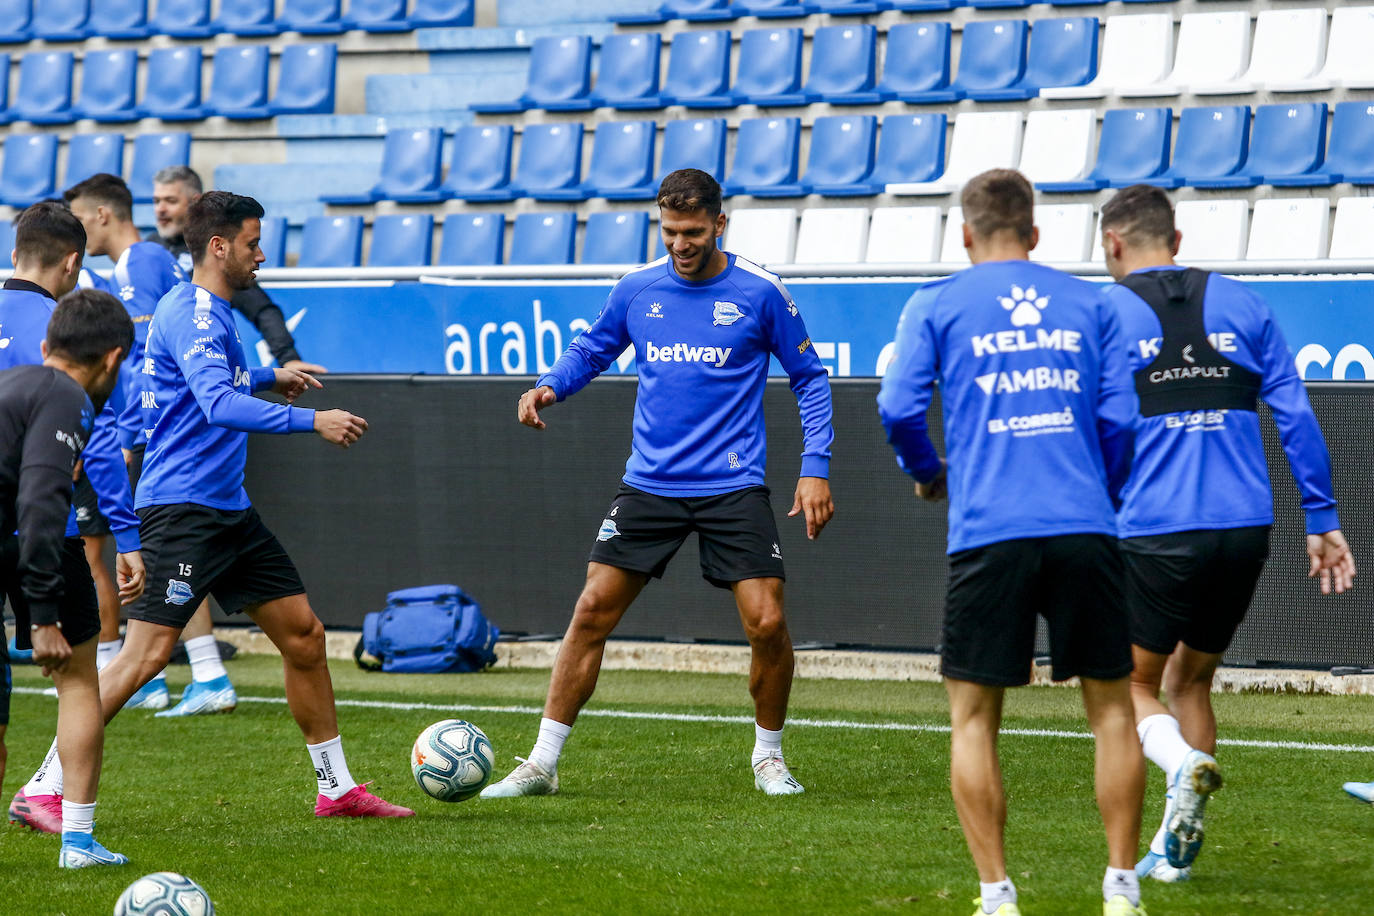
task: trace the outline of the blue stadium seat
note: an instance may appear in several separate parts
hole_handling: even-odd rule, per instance
[[[138,112],[144,117],[155,117],[167,121],[196,120],[206,117],[206,109],[201,103],[203,54],[200,46],[155,48],[149,53],[143,101]]]
[[[21,59],[18,89],[14,103],[9,112],[12,118],[40,124],[56,124],[69,123],[75,118],[71,110],[74,60],[73,52],[39,51],[24,54]]]
[[[343,16],[342,21],[347,28],[379,33],[408,31],[411,27],[405,18],[406,0],[350,0],[348,12]]]
[[[968,0],[967,5],[975,8],[998,9],[1021,8],[1031,5],[1033,3],[1043,2],[1043,0]]]
[[[527,125],[523,130],[521,146],[512,187],[521,196],[545,199],[544,193],[574,187],[579,183],[581,175],[582,142],[584,127],[581,123],[565,124],[541,124]]]
[[[642,212],[603,212],[591,214],[587,219],[581,260],[582,264],[643,264],[646,258],[649,226],[649,213]]]
[[[931,181],[939,177],[944,169],[947,116],[942,114],[891,114],[883,119],[876,157],[871,168],[863,178],[845,182],[811,182],[811,192],[825,196],[865,196],[882,193],[887,184]]]
[[[859,116],[825,116],[816,118],[811,131],[807,165],[799,190],[803,193],[819,193],[822,187],[847,186],[866,181],[874,168],[877,124],[876,115]]]
[[[55,133],[30,135],[9,134],[3,142],[3,164],[0,168],[0,202],[15,207],[22,208],[55,195],[55,175],[58,137]]]
[[[267,109],[271,116],[289,114],[330,114],[334,112],[336,89],[337,45],[333,43],[314,44],[290,44],[281,52],[277,90]]]
[[[270,59],[270,47],[265,44],[235,44],[218,48],[214,56],[211,86],[207,108],[208,113],[236,118],[267,118],[268,82]]]
[[[537,38],[530,51],[526,90],[513,102],[473,104],[471,109],[480,113],[511,113],[538,108],[553,110],[588,110],[595,106],[590,99],[590,67],[592,52],[591,38],[587,36],[554,35]]]
[[[0,43],[6,44],[17,43],[27,43],[33,38],[32,29],[32,15],[31,0],[0,0]]]
[[[818,12],[834,15],[868,15],[894,8],[889,0],[818,0],[813,4]]]
[[[139,116],[135,103],[135,96],[138,58],[135,50],[89,50],[82,60],[82,86],[78,104],[73,109],[74,116],[109,123],[136,121]]]
[[[157,0],[152,26],[153,33],[166,35],[177,38],[202,38],[212,36],[217,29],[211,24],[209,0]]]
[[[430,202],[453,198],[477,201],[502,201],[514,199],[517,195],[510,187],[511,154],[513,141],[513,125],[465,125],[456,131],[453,139],[451,161],[447,178],[437,191],[427,194],[400,194],[395,199],[402,202]]]
[[[11,65],[11,59],[9,53],[0,53],[0,125],[7,124],[13,120],[13,115],[8,111],[9,99],[9,80]]]
[[[960,97],[978,97],[972,94],[977,91],[1005,89],[1021,80],[1025,73],[1027,48],[1028,24],[1023,20],[980,20],[967,23],[963,31],[957,75],[949,88]]]
[[[504,244],[505,214],[486,214],[454,213],[446,216],[443,225],[442,238],[438,264],[445,266],[485,266],[501,264]]]
[[[1251,112],[1249,106],[1186,107],[1180,115],[1178,132],[1170,168],[1157,177],[1145,179],[1145,183],[1172,188],[1236,174],[1246,161],[1249,142]]]
[[[722,186],[726,194],[747,194],[765,196],[774,188],[795,185],[797,181],[800,131],[800,118],[755,118],[741,120],[738,129],[735,154],[728,181]]]
[[[1040,88],[1083,85],[1096,77],[1099,22],[1093,17],[1038,19],[1031,27],[1024,75],[1000,88],[989,84],[979,87],[963,84],[963,60],[960,64],[960,87],[967,89],[966,97],[981,101],[1021,100],[1037,97]],[[966,27],[965,42],[968,36]]]
[[[393,128],[386,133],[378,182],[369,190],[360,194],[321,194],[321,200],[328,204],[357,205],[394,199],[395,195],[410,196],[438,191],[440,181],[443,132],[441,128]]]
[[[761,18],[791,18],[807,16],[817,11],[814,2],[796,2],[796,0],[737,0],[728,7],[734,16],[753,16]]]
[[[1169,165],[1172,113],[1170,108],[1108,110],[1104,115],[1099,140],[1097,158],[1093,170],[1081,180],[1061,182],[1041,182],[1036,187],[1046,191],[1085,191],[1113,187],[1122,187],[1159,176]]]
[[[471,27],[474,23],[475,0],[415,0],[413,8],[407,22],[411,29],[438,27]]]
[[[884,100],[899,100],[917,103],[957,100],[957,95],[950,90],[951,26],[948,22],[914,22],[892,25],[887,32],[883,77],[875,88]]]
[[[391,214],[378,216],[374,219],[368,261],[368,267],[412,267],[429,266],[432,254],[434,216],[427,214]]]
[[[654,12],[622,14],[612,17],[613,21],[622,24],[658,24],[669,20],[690,18],[694,21],[705,21],[730,19],[735,17],[729,12],[729,0],[667,0]]]
[[[308,218],[304,224],[297,267],[317,268],[356,267],[361,265],[361,258],[364,224],[362,215],[348,216],[317,216]]]
[[[656,96],[640,101],[616,105],[618,109],[636,109],[661,108],[668,104],[688,104],[692,99],[724,95],[728,89],[732,38],[729,30],[682,31],[674,35],[671,42],[668,68],[663,90]]]
[[[136,203],[150,203],[152,198],[153,176],[162,169],[174,165],[189,165],[191,138],[189,132],[157,133],[140,133],[135,137],[131,169],[127,182]]]
[[[656,96],[659,90],[661,36],[656,33],[621,33],[609,35],[603,40],[599,54],[599,68],[595,88],[590,97],[593,107],[616,106],[626,101],[641,100]]]
[[[733,89],[720,94],[686,100],[685,105],[690,108],[716,108],[731,107],[761,99],[801,97],[803,30],[799,27],[756,29],[745,31],[740,40],[738,69]]]
[[[1315,172],[1289,176],[1265,175],[1267,183],[1280,186],[1323,186],[1343,182],[1359,185],[1374,185],[1374,106],[1367,101],[1346,101],[1335,105],[1325,165]],[[1374,239],[1369,246],[1374,250]]]
[[[15,228],[12,220],[0,220],[0,269],[8,270],[13,268],[12,254],[15,246]]]
[[[605,122],[595,127],[593,146],[587,179],[575,187],[541,192],[539,198],[547,200],[584,200],[602,195],[602,190],[632,192],[651,198],[656,190],[652,185],[656,131],[656,122],[651,121]]]
[[[304,34],[338,34],[346,29],[341,19],[341,0],[285,0],[278,23],[282,30]]]
[[[570,211],[556,213],[534,212],[519,214],[515,220],[508,263],[514,265],[573,264],[576,226],[576,214]]]
[[[34,4],[32,24],[33,36],[48,42],[83,41],[92,34],[88,22],[90,15],[90,0],[38,0]]]
[[[1323,163],[1326,139],[1327,103],[1260,105],[1255,111],[1248,158],[1245,165],[1231,175],[1190,182],[1193,186],[1207,188],[1234,188],[1276,183],[1276,180],[1291,180],[1318,173]]]
[[[651,186],[647,188],[618,190],[602,188],[597,195],[612,200],[655,199],[658,186],[668,173],[684,168],[696,168],[707,172],[719,180],[724,175],[727,128],[725,119],[701,119],[697,120],[671,120],[665,125],[662,146],[662,162]]]
[[[278,268],[286,266],[286,245],[288,229],[286,217],[264,217],[260,219],[261,231],[259,246],[266,259],[260,268]]]
[[[62,188],[69,188],[97,173],[121,175],[123,170],[124,135],[116,133],[78,133],[70,138],[67,145],[67,160]]]
[[[826,102],[833,105],[874,104],[882,100],[881,94],[875,90],[876,76],[876,51],[877,31],[875,25],[826,25],[817,29],[813,37],[811,63],[803,93],[807,102]]]
[[[281,30],[275,20],[275,0],[221,0],[218,16],[213,21],[218,31],[243,36],[277,35]]]
[[[115,39],[139,39],[147,37],[152,33],[147,20],[147,0],[97,0],[92,5],[89,23],[92,35]]]
[[[966,6],[966,0],[892,0],[890,8],[902,11],[944,11]]]

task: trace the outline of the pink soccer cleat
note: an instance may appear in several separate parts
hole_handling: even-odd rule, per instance
[[[39,832],[54,834],[62,834],[62,795],[43,795],[27,796],[22,788],[15,794],[7,814],[10,822],[24,826]]]
[[[349,817],[408,817],[414,814],[413,810],[391,803],[369,792],[366,787],[369,782],[355,787],[337,800],[332,800],[323,795],[318,795],[315,810],[316,817],[344,816]]]

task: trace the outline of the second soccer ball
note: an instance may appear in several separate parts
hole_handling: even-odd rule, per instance
[[[451,719],[433,723],[419,735],[414,744],[411,757],[412,771],[418,786],[430,796],[445,802],[462,801],[477,795],[490,780],[494,763],[494,751],[490,741],[480,728],[464,720]]]

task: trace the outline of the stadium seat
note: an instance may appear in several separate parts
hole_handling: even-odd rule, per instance
[[[948,209],[939,257],[939,262],[943,264],[965,266],[970,263],[967,251],[963,244],[962,229],[963,225],[962,210],[961,206],[953,206]]]
[[[163,168],[175,165],[189,165],[191,137],[187,132],[162,133],[140,133],[135,137],[131,169],[128,178],[128,184],[136,203],[150,203],[152,198],[153,176]]]
[[[878,207],[873,209],[864,261],[871,263],[932,263],[937,262],[940,242],[941,211],[939,207]]]
[[[869,226],[869,213],[867,208],[809,208],[802,212],[793,263],[811,264],[861,263],[865,256]]]
[[[724,249],[763,266],[791,263],[797,232],[797,210],[789,208],[781,209],[741,209],[733,212],[727,224]]]
[[[153,33],[178,38],[204,38],[213,35],[217,29],[211,24],[209,0],[157,0],[152,25]]]
[[[39,0],[34,3],[32,25],[33,37],[49,42],[83,41],[92,34],[88,24],[90,13],[90,0]]]
[[[652,184],[657,123],[651,120],[631,122],[605,122],[595,127],[592,154],[586,180],[571,188],[542,191],[541,200],[582,200],[603,196],[602,190],[623,192],[630,195],[619,199],[650,199],[657,190]]]
[[[939,176],[944,167],[944,153],[947,119],[943,114],[889,115],[883,119],[880,139],[871,169],[865,176],[851,181],[816,181],[809,166],[807,177],[810,192],[832,197],[849,196],[865,196],[882,193],[887,184],[926,181]],[[855,174],[860,170],[866,160],[861,159],[849,165]],[[815,132],[813,128],[812,147],[814,157]]]
[[[429,265],[432,253],[434,216],[427,214],[388,214],[375,217],[373,224],[367,263],[368,267],[421,267]]]
[[[90,50],[84,55],[82,67],[82,82],[79,100],[72,110],[74,117],[89,119],[105,123],[128,122],[139,118],[135,101],[135,94],[138,58],[135,50]]]
[[[966,0],[889,0],[890,8],[902,11],[917,11],[921,12],[949,10],[966,5]]]
[[[807,164],[801,185],[802,192],[825,194],[828,188],[848,188],[860,183],[867,184],[875,164],[877,117],[872,115],[856,116],[825,116],[817,118],[812,126]]]
[[[674,35],[670,44],[669,62],[663,90],[656,96],[617,105],[619,109],[638,109],[661,108],[669,104],[689,104],[692,99],[721,96],[727,92],[730,72],[731,34],[729,30],[682,31]]]
[[[728,8],[734,17],[752,16],[763,18],[794,18],[808,16],[816,11],[816,5],[811,2],[797,2],[797,0],[734,0]]]
[[[803,30],[798,27],[786,28],[754,29],[743,32],[740,41],[738,70],[733,88],[720,94],[687,99],[683,103],[690,108],[717,108],[732,107],[765,99],[798,98],[801,94]]]
[[[1317,175],[1323,163],[1326,141],[1327,104],[1323,103],[1260,105],[1255,111],[1248,158],[1242,167],[1229,175],[1190,181],[1191,186],[1206,188],[1244,188],[1289,179],[1307,179],[1307,183],[1318,184],[1324,183]]]
[[[445,216],[438,264],[445,266],[488,266],[502,263],[505,222],[504,214],[486,214],[455,213]]]
[[[140,39],[148,37],[151,33],[147,18],[147,0],[96,0],[92,4],[89,23],[92,34],[110,39]]]
[[[1314,172],[1283,176],[1265,172],[1265,183],[1281,186],[1328,186],[1342,181],[1358,185],[1374,185],[1374,106],[1365,101],[1350,101],[1336,104],[1334,111],[1328,148],[1325,163]],[[1369,249],[1374,255],[1374,238]]]
[[[514,199],[517,195],[510,187],[511,153],[514,133],[512,125],[465,125],[455,132],[448,175],[443,185],[434,192],[428,194],[410,193],[397,195],[396,200],[404,202],[430,202],[453,198],[476,201],[502,201]]]
[[[5,137],[3,145],[3,164],[0,168],[0,202],[16,208],[23,208],[56,194],[55,179],[58,137],[55,133],[26,135],[10,133]]]
[[[512,102],[475,104],[470,107],[478,113],[513,113],[538,108],[553,110],[588,110],[595,106],[589,98],[592,45],[590,36],[553,35],[537,38],[531,48],[526,88],[520,97]]]
[[[346,28],[374,33],[403,32],[411,28],[405,17],[407,0],[350,0],[347,13],[341,19]]]
[[[584,127],[581,123],[565,124],[541,124],[527,125],[522,132],[521,146],[512,187],[521,196],[543,199],[544,192],[561,190],[577,186],[581,177],[582,144]]]
[[[31,0],[0,0],[0,44],[28,43],[33,37],[32,30],[32,11]]]
[[[979,98],[974,94],[982,90],[989,91],[1004,90],[1023,79],[1026,69],[1028,26],[1026,20],[975,20],[966,24],[963,30],[957,74],[949,89],[959,97]]]
[[[321,194],[321,200],[327,204],[359,205],[436,192],[440,184],[443,129],[437,128],[396,128],[388,131],[385,138],[379,178],[370,190],[357,194]]]
[[[1213,83],[1200,83],[1191,87],[1196,95],[1247,94],[1263,90],[1284,91],[1284,86],[1292,86],[1297,91],[1304,91],[1304,83],[1315,77],[1321,69],[1325,50],[1327,27],[1327,14],[1324,8],[1264,10],[1257,15],[1249,66],[1240,78]]]
[[[265,44],[252,45],[239,43],[218,48],[215,53],[207,113],[234,118],[267,118],[268,82],[271,48]]]
[[[634,212],[603,212],[591,214],[587,219],[581,260],[582,264],[642,264],[646,261],[649,226],[649,215],[646,211]]]
[[[13,119],[13,115],[8,111],[9,99],[9,79],[11,68],[11,59],[9,53],[0,53],[0,125],[7,124]]]
[[[1185,108],[1180,116],[1177,139],[1170,168],[1157,177],[1145,179],[1145,183],[1172,188],[1236,174],[1246,161],[1249,145],[1251,112],[1248,106]]]
[[[736,149],[729,176],[723,187],[726,195],[749,194],[757,196],[795,196],[793,191],[797,183],[799,159],[800,118],[759,118],[745,119],[740,122],[736,139]]]
[[[1359,7],[1338,7],[1332,11],[1329,42],[1323,67],[1320,73],[1311,81],[1291,81],[1288,86],[1295,88],[1303,84],[1313,89],[1340,87],[1347,89],[1374,89],[1374,56],[1368,52],[1374,45],[1374,6]]]
[[[1037,96],[1040,88],[1085,85],[1095,77],[1097,70],[1098,21],[1094,17],[1039,19],[1031,26],[1024,75],[1002,88],[972,87],[964,81],[964,65],[961,57],[958,87],[967,89],[967,97],[980,101],[1032,99]]]
[[[348,216],[317,216],[308,218],[304,224],[297,267],[306,268],[335,268],[358,267],[361,263],[364,223],[362,215]]]
[[[887,32],[882,78],[875,88],[884,100],[900,100],[913,103],[952,101],[957,97],[950,89],[951,25],[946,22],[915,22],[892,25]]]
[[[17,93],[9,112],[10,118],[38,124],[69,124],[75,117],[72,111],[72,87],[74,60],[73,52],[39,51],[24,54],[21,60]]]
[[[283,8],[278,23],[282,31],[294,32],[302,34],[337,34],[345,30],[341,17],[341,0],[284,0]]]
[[[1251,221],[1249,242],[1246,253],[1246,260],[1311,260],[1325,258],[1327,251],[1327,242],[1330,213],[1330,202],[1326,197],[1295,199],[1262,199],[1255,202]]]
[[[813,37],[811,61],[807,79],[802,92],[804,103],[824,102],[835,105],[877,104],[883,97],[876,89],[876,55],[877,31],[874,25],[833,25],[817,28]],[[757,104],[765,105],[774,104],[766,99]]]
[[[576,213],[569,211],[555,213],[533,212],[519,214],[515,220],[508,263],[514,265],[535,265],[570,264],[574,262],[576,223]]]
[[[590,97],[592,105],[613,107],[627,101],[648,99],[657,95],[660,85],[661,36],[656,33],[624,33],[609,35],[603,40],[599,54],[599,67],[595,87]]]
[[[622,14],[612,17],[614,22],[622,24],[659,24],[670,20],[696,16],[695,21],[704,21],[708,19],[726,19],[733,18],[728,9],[730,0],[669,0],[652,12],[639,12]]]
[[[818,0],[812,4],[817,12],[829,14],[833,16],[848,15],[868,15],[893,8],[889,0]]]
[[[330,114],[334,112],[338,46],[333,43],[316,44],[290,44],[282,50],[279,65],[279,73],[276,92],[266,109],[269,116],[290,114]]]
[[[1182,234],[1178,257],[1184,264],[1196,261],[1242,260],[1245,255],[1248,234],[1249,202],[1244,200],[1191,200],[1178,202],[1175,206],[1175,226]]]
[[[406,19],[410,29],[441,27],[469,27],[474,24],[475,8],[475,0],[415,0],[410,16]]]
[[[1224,85],[1240,79],[1248,64],[1250,48],[1250,15],[1245,10],[1231,12],[1211,13],[1189,13],[1182,16],[1178,33],[1177,52],[1173,69],[1163,81],[1144,85],[1122,85],[1116,87],[1116,94],[1122,97],[1157,97],[1176,96],[1197,86]]]
[[[288,228],[286,217],[264,217],[260,219],[261,231],[259,245],[266,259],[260,268],[277,268],[286,266],[286,244]]]
[[[1103,119],[1095,167],[1083,179],[1072,181],[1041,182],[1038,186],[1041,190],[1063,192],[1096,190],[1108,187],[1124,187],[1160,175],[1169,165],[1172,124],[1172,110],[1168,108],[1147,109],[1117,109],[1106,112]]]
[[[1034,206],[1034,223],[1039,231],[1039,240],[1037,245],[1030,253],[1031,260],[1046,263],[1080,263],[1086,261],[1092,248],[1094,225],[1093,205],[1089,204],[1042,204]]]
[[[159,47],[149,51],[144,96],[138,112],[144,117],[155,117],[167,121],[196,120],[206,117],[206,109],[201,103],[202,51],[199,46],[185,47]]]
[[[214,21],[217,31],[242,36],[254,36],[275,35],[282,31],[275,20],[275,0],[220,0],[218,14]]]
[[[1050,99],[1079,99],[1102,98],[1112,93],[1119,86],[1145,86],[1163,82],[1170,71],[1173,61],[1173,18],[1169,13],[1136,15],[1116,15],[1108,18],[1102,42],[1101,60],[1096,77],[1088,83],[1080,86],[1045,87],[1040,90],[1040,97]]]
[[[1370,259],[1371,241],[1374,237],[1374,197],[1348,198],[1340,198],[1337,202],[1331,245],[1327,256],[1332,259]]]
[[[67,157],[62,188],[70,188],[94,174],[103,173],[121,175],[123,171],[122,161],[125,138],[121,133],[78,133],[70,138],[67,145]]]
[[[12,220],[0,220],[0,270],[9,270],[13,268],[12,254],[15,246],[15,228]]]
[[[1092,168],[1092,154],[1098,118],[1094,109],[1056,109],[1052,110],[1034,110],[1027,113],[1023,143],[1018,168],[1033,185],[1044,182],[1077,181],[1085,177]]]
[[[723,176],[725,172],[727,125],[725,119],[700,119],[696,120],[671,120],[665,125],[660,166],[654,182],[655,188],[670,172],[685,168],[697,168],[715,177]],[[622,199],[616,193],[602,193],[609,199]]]
[[[943,195],[956,191],[970,178],[983,171],[994,168],[1015,168],[1018,164],[1022,134],[1022,120],[1020,111],[1001,112],[963,112],[956,117],[947,165],[937,177],[925,181],[888,183],[886,189],[888,193],[902,195]]]

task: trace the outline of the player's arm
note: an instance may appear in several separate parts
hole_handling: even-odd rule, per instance
[[[897,458],[898,466],[919,484],[918,494],[931,499],[942,497],[945,465],[930,439],[926,417],[940,370],[940,359],[931,314],[936,292],[919,289],[907,303],[898,322],[893,357],[882,380],[878,400],[879,414]]]
[[[542,430],[546,425],[539,415],[539,411],[576,393],[607,368],[629,345],[626,310],[629,297],[618,284],[612,291],[599,316],[592,326],[570,342],[566,350],[549,370],[538,378],[534,387],[522,394],[517,407],[517,418],[522,424]]]
[[[138,442],[143,428],[141,405],[141,390],[143,373],[134,370],[126,363],[121,369],[119,386],[124,393],[125,398],[117,417],[117,431],[119,443],[122,450],[130,452]]]
[[[195,328],[188,317],[177,316],[164,329],[167,347],[177,361],[189,388],[209,423],[238,431],[282,434],[313,431],[316,411],[262,400],[237,390],[227,357],[230,330],[224,328],[206,332]],[[252,390],[263,390],[275,383],[275,371],[268,369],[254,369],[250,371]]]
[[[96,418],[93,431],[82,457],[84,470],[94,489],[100,511],[108,520],[119,554],[140,551],[139,521],[133,510],[128,472],[119,439],[118,421],[111,404],[107,403]]]
[[[1139,405],[1130,370],[1127,347],[1115,306],[1104,295],[1099,307],[1100,369],[1097,409],[1097,432],[1106,473],[1109,494],[1115,506],[1120,507],[1120,493],[1128,481],[1134,456],[1135,431],[1139,413]]]

